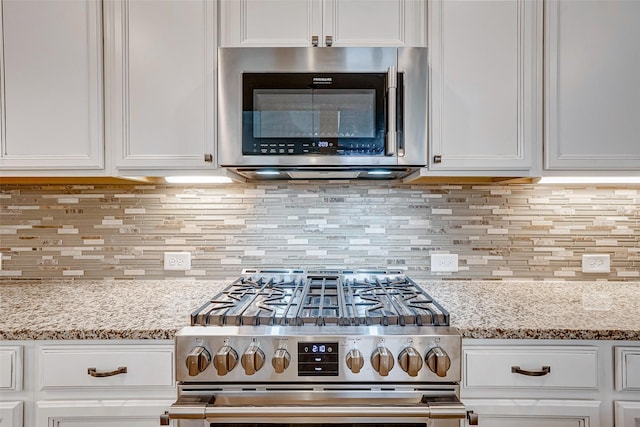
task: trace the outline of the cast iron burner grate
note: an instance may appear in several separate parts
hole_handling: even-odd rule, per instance
[[[394,325],[449,326],[449,313],[413,281],[401,274],[352,272],[330,273],[306,273],[299,271],[293,274],[274,274],[271,270],[259,272],[271,274],[257,275],[243,275],[212,299],[191,314],[191,324],[207,326],[239,325],[289,325],[293,326],[314,325],[318,326],[333,325],[341,326],[358,325]]]

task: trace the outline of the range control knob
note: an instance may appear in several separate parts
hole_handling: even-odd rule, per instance
[[[422,357],[417,350],[412,347],[407,347],[401,351],[398,357],[398,361],[400,366],[409,376],[413,377],[417,376],[423,364]]]
[[[214,359],[214,365],[216,369],[219,376],[223,376],[232,370],[233,370],[237,363],[238,359],[238,354],[231,346],[225,345],[215,354]]]
[[[263,351],[258,347],[257,343],[252,343],[244,352],[241,359],[241,363],[247,375],[252,375],[254,374],[263,367],[265,360],[265,355]]]
[[[290,355],[285,348],[282,348],[277,349],[272,358],[272,364],[276,373],[281,373],[285,371],[288,367],[290,363]]]
[[[188,371],[189,376],[196,376],[205,370],[209,364],[211,360],[211,355],[204,347],[198,346],[193,349],[188,355],[186,360],[186,364]]]
[[[361,352],[357,349],[353,349],[349,351],[346,357],[346,363],[348,368],[354,373],[359,373],[364,364],[364,360]]]
[[[392,354],[386,347],[380,346],[373,353],[371,357],[371,363],[375,371],[376,371],[382,376],[387,376],[394,365],[394,359]]]
[[[451,365],[451,361],[449,356],[447,354],[442,348],[438,347],[433,347],[427,354],[425,358],[426,363],[430,370],[440,377],[446,377],[447,372]]]

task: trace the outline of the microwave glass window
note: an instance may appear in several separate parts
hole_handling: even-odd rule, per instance
[[[376,89],[254,89],[253,105],[253,138],[372,138],[376,136]]]

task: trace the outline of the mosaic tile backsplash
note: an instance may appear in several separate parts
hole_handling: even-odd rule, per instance
[[[638,280],[640,276],[640,188],[549,187],[534,185],[499,186],[447,185],[403,185],[386,182],[331,181],[236,184],[228,186],[100,185],[5,185],[0,187],[0,251],[2,255],[1,279],[161,279],[165,278],[228,279],[237,277],[242,268],[267,266],[313,269],[389,268],[405,270],[416,280],[448,279],[453,280]],[[611,274],[589,274],[581,273],[582,254],[610,254]],[[454,253],[459,255],[458,273],[432,273],[429,259],[431,253]],[[165,251],[187,251],[192,253],[192,265],[189,271],[163,271]]]

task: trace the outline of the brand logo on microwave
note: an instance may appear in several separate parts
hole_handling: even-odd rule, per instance
[[[313,83],[316,84],[332,84],[332,77],[313,77]]]

